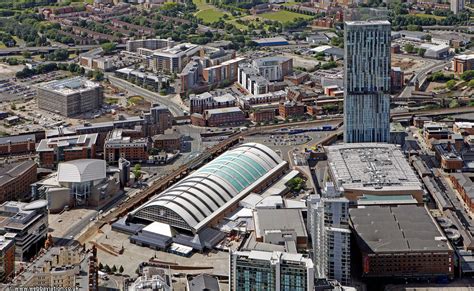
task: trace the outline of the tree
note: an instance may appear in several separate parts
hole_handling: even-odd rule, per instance
[[[300,177],[296,177],[292,179],[290,179],[287,183],[287,185],[291,191],[295,192],[299,192],[303,187],[305,183],[305,181]]]
[[[457,100],[455,99],[454,99],[450,102],[449,107],[450,108],[455,108],[459,107],[459,104]]]
[[[107,43],[103,43],[101,46],[105,54],[109,54],[113,52],[116,48],[117,44],[115,43],[109,42],[105,42]]]
[[[12,103],[10,106],[11,110],[16,110],[17,108],[15,103]]]
[[[23,51],[22,54],[23,58],[28,59],[32,58],[31,57],[31,53],[28,51]]]
[[[92,73],[92,76],[93,80],[97,81],[101,81],[104,80],[104,73],[97,69]]]
[[[454,80],[449,80],[446,84],[446,88],[450,90],[454,89],[454,88],[456,85],[456,81]]]
[[[118,270],[121,275],[124,271],[124,269],[122,265],[118,268],[120,269]]]
[[[106,264],[104,268],[104,272],[109,273],[111,272],[111,270],[108,264]]]
[[[138,180],[139,180],[142,175],[141,169],[141,165],[139,164],[135,164],[134,169],[132,171],[137,181]]]
[[[99,270],[102,270],[104,267],[102,263],[99,263]]]
[[[474,79],[474,70],[468,70],[464,72],[460,75],[461,79],[465,81],[469,81],[473,79]]]
[[[408,53],[413,53],[415,48],[414,48],[413,44],[408,43],[404,45],[404,50]]]
[[[468,83],[468,85],[470,88],[474,88],[474,78],[472,81],[471,79]]]
[[[112,273],[116,273],[117,272],[117,268],[114,264],[111,270]]]
[[[419,48],[418,51],[418,55],[422,57],[423,57],[426,51],[427,50],[423,48]]]

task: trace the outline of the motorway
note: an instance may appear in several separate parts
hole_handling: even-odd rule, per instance
[[[180,116],[184,116],[183,109],[179,105],[175,103],[171,100],[166,97],[159,94],[140,87],[133,84],[125,80],[115,77],[110,74],[106,74],[107,78],[111,84],[115,86],[123,89],[127,91],[132,94],[139,95],[143,97],[148,101],[152,103],[158,103],[165,106],[169,108],[170,111],[175,117]]]

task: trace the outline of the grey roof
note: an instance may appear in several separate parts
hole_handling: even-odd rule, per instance
[[[171,211],[187,225],[174,225],[178,227],[185,227],[190,230],[198,230],[205,226],[211,217],[228,203],[238,198],[241,193],[245,193],[253,185],[284,162],[276,153],[266,146],[255,143],[247,143],[228,151],[199,169],[169,188],[152,198],[151,201],[134,211],[135,216],[151,221],[162,221],[159,213],[163,211]],[[155,218],[151,219],[149,213],[151,212]],[[163,218],[165,223],[169,223],[167,219]]]
[[[5,144],[9,142],[14,143],[18,143],[25,142],[29,140],[35,141],[35,135],[33,134],[28,134],[24,135],[14,135],[10,136],[0,137],[0,144]]]
[[[0,186],[1,186],[10,181],[14,179],[35,165],[36,164],[32,161],[28,160],[29,161],[24,161],[15,163],[7,164],[0,166]]]
[[[417,176],[411,168],[404,155],[397,146],[392,144],[372,143],[352,143],[325,147],[327,153],[330,172],[337,186],[343,190],[364,190],[368,193],[369,191],[410,191],[417,192],[422,191],[422,185]]]
[[[79,160],[74,160],[60,163],[58,166],[58,182],[71,182],[78,183],[101,180],[106,177],[106,163],[104,160],[94,159],[77,159]]]
[[[258,209],[254,215],[255,219],[255,225],[257,237],[261,237],[265,231],[274,230],[294,230],[298,237],[306,237],[307,233],[302,214],[301,209]]]
[[[200,274],[189,281],[189,291],[201,291],[205,290],[212,291],[219,291],[219,284],[218,279],[214,277],[206,274]]]
[[[371,206],[360,208],[354,208],[349,210],[352,223],[354,229],[357,234],[365,244],[362,248],[375,253],[392,252],[443,251],[448,251],[452,250],[446,239],[434,222],[427,209],[413,205],[402,205],[389,207],[377,206]]]

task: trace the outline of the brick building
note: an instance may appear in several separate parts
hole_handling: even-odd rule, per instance
[[[245,114],[240,108],[236,107],[230,107],[228,108],[212,109],[204,111],[204,117],[208,126],[212,127],[226,125],[237,125],[245,122]]]
[[[133,139],[130,137],[123,134],[124,133],[122,129],[116,129],[109,133],[106,139],[104,146],[104,159],[108,162],[117,162],[121,157],[129,161],[137,162],[144,161],[148,160],[148,141],[144,138],[137,139]]]
[[[31,184],[37,181],[37,166],[35,162],[30,160],[19,162],[9,164],[4,164],[0,166],[0,203],[11,200],[21,200],[27,198],[31,190],[30,185]]]
[[[275,119],[275,109],[271,108],[264,108],[260,109],[261,108],[257,109],[251,113],[250,114],[250,120],[257,123],[271,121]]]
[[[368,278],[401,279],[411,278],[432,279],[441,277],[454,278],[454,251],[449,243],[445,240],[440,240],[444,235],[426,208],[413,205],[399,205],[397,206],[367,206],[363,208],[353,208],[349,210],[350,214],[351,224],[355,234],[357,243],[362,254],[362,277]]]
[[[291,101],[287,101],[285,102],[281,102],[279,105],[279,115],[283,118],[287,118],[291,116],[300,116],[304,115],[305,106],[301,103]]]
[[[461,74],[466,71],[470,70],[474,70],[474,54],[469,54],[471,55],[458,55],[454,57],[453,62],[453,69],[455,73],[460,74]]]
[[[41,140],[36,149],[36,151],[39,155],[39,162],[41,167],[50,168],[55,168],[58,162],[79,159],[86,159],[95,158],[98,135],[96,132],[92,134],[88,134],[69,136],[50,138]]]
[[[400,67],[392,67],[391,70],[390,74],[391,88],[392,91],[399,91],[403,89],[405,83],[404,80],[404,73],[401,69]]]
[[[177,131],[171,130],[167,130],[164,134],[156,135],[152,137],[153,143],[153,148],[154,148],[160,151],[172,152],[175,151],[180,150],[182,137]]]
[[[28,134],[26,135],[16,135],[12,136],[0,137],[0,156],[5,156],[27,154],[35,152],[35,141],[36,139],[34,134]]]

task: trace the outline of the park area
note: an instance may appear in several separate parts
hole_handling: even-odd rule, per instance
[[[311,16],[284,10],[279,10],[281,11],[271,12],[265,13],[258,15],[259,17],[274,21],[278,21],[284,23],[286,23],[294,21],[299,18],[308,19],[308,20],[314,18]]]
[[[206,3],[206,0],[193,0],[193,3],[196,5],[197,9],[195,16],[200,19],[206,24],[214,23],[220,20],[224,15],[228,16],[225,21],[234,25],[241,30],[247,29],[247,25],[238,22],[239,19],[247,22],[248,23],[255,21],[255,18],[259,18],[274,21],[278,21],[284,23],[288,23],[293,21],[299,18],[308,19],[314,18],[311,16],[289,11],[283,10],[264,13],[256,16],[250,15],[245,15],[241,17],[236,17],[232,16],[229,12],[224,11],[216,7],[211,4]]]

